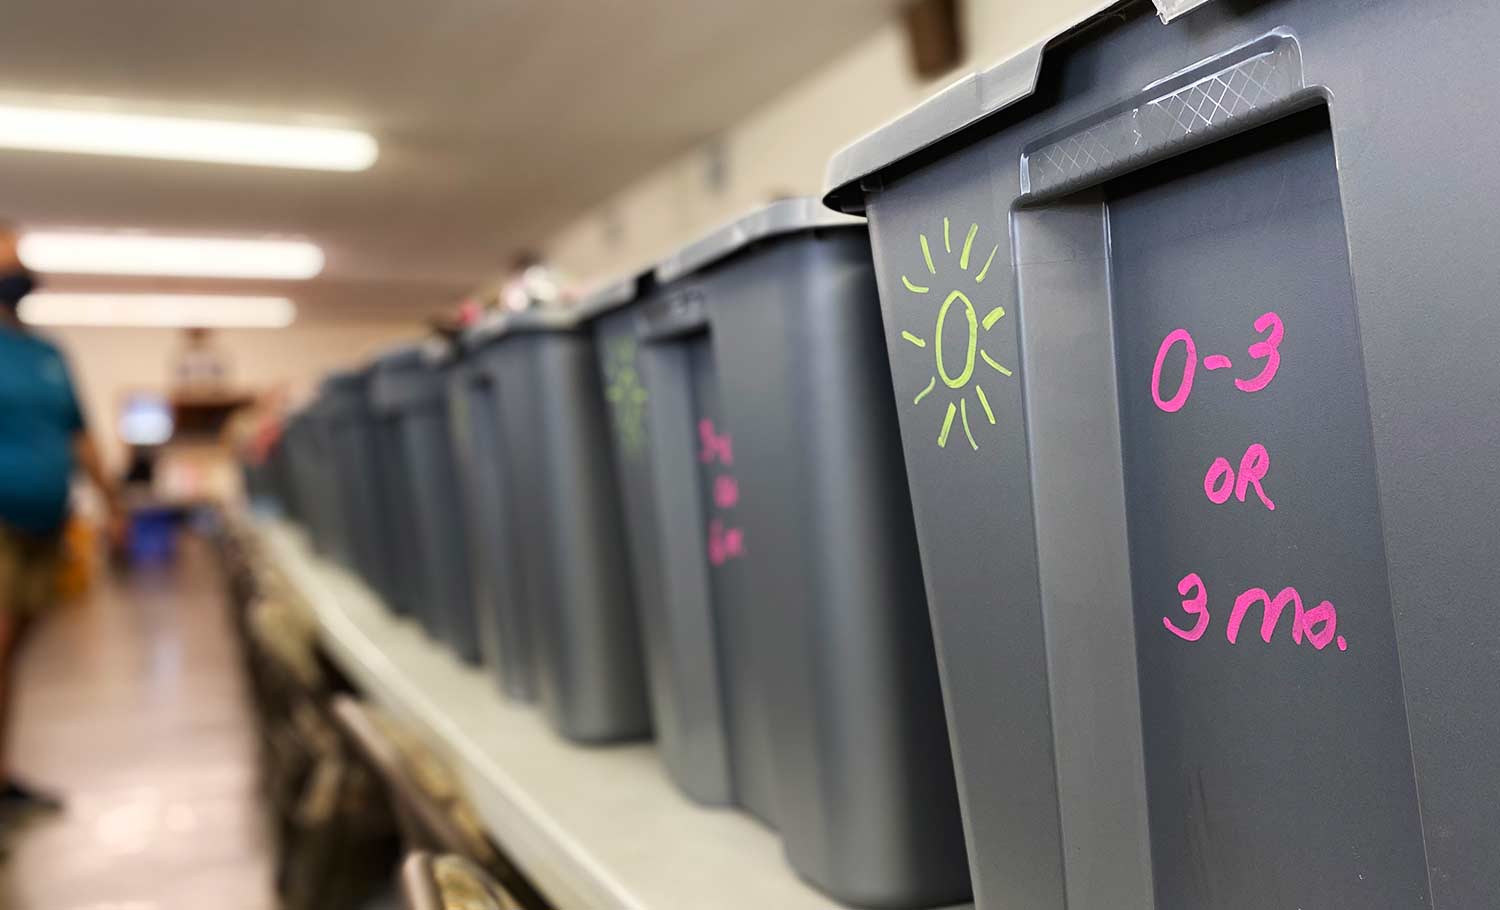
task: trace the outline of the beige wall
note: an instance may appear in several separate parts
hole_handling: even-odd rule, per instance
[[[955,73],[931,83],[918,82],[911,73],[904,33],[894,21],[861,46],[831,61],[828,66],[724,135],[717,143],[726,158],[728,179],[719,188],[709,185],[710,151],[702,148],[671,162],[568,225],[543,245],[557,265],[584,282],[609,278],[669,252],[715,226],[779,195],[815,195],[821,192],[824,167],[833,152],[910,107],[964,71],[990,65],[1060,31],[1103,5],[1102,0],[962,0],[968,55]]]
[[[301,323],[285,329],[217,331],[216,342],[231,363],[234,386],[256,392],[288,383],[293,390],[310,388],[327,370],[353,364],[398,341],[415,337],[419,329],[415,322]],[[167,390],[172,364],[181,340],[181,331],[162,329],[105,328],[54,328],[43,333],[61,346],[69,358],[92,429],[112,465],[121,466],[122,451],[116,429],[117,408],[125,395],[134,390]]]

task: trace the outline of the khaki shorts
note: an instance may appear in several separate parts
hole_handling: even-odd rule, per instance
[[[33,615],[52,608],[58,601],[60,575],[63,551],[63,533],[33,534],[0,525],[0,612],[18,612],[24,615]]]

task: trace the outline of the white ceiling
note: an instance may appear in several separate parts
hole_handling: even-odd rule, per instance
[[[0,20],[0,101],[33,101],[65,96],[114,99],[142,112],[284,121],[298,115],[368,130],[381,142],[381,160],[364,174],[336,174],[0,151],[0,214],[29,227],[129,228],[179,233],[303,235],[324,247],[329,261],[320,279],[294,284],[54,278],[56,289],[290,290],[307,315],[421,313],[448,302],[499,270],[516,249],[535,244],[574,215],[670,158],[721,131],[877,28],[898,0],[165,0],[8,0]]]

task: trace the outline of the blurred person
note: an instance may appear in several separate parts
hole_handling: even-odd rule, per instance
[[[119,535],[120,503],[87,430],[67,365],[58,348],[25,330],[18,317],[18,305],[37,283],[17,257],[15,228],[0,222],[0,832],[38,811],[61,810],[61,798],[23,782],[14,775],[8,738],[12,727],[18,660],[36,625],[58,602],[71,478],[76,467],[82,467],[101,494],[108,511],[112,536]]]

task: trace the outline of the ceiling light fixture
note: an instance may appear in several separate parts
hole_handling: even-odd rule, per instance
[[[302,280],[319,275],[324,265],[324,254],[317,245],[303,241],[223,239],[96,233],[28,232],[19,243],[19,257],[28,268],[41,273],[165,276]]]
[[[363,171],[372,166],[378,157],[378,144],[368,133],[346,129],[279,125],[96,111],[0,105],[0,148],[332,171]]]
[[[23,322],[36,326],[143,327],[170,328],[284,328],[296,318],[296,306],[286,297],[131,293],[92,293],[38,292],[23,298],[18,313]]]

